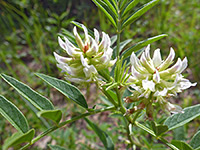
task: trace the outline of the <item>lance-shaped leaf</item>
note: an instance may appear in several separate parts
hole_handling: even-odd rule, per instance
[[[189,107],[188,107],[184,109],[183,108],[184,113],[181,113],[175,114],[169,117],[165,120],[164,125],[167,125],[170,131],[171,130],[172,130],[185,124],[189,122],[195,118],[199,116],[200,116],[200,104],[196,105],[193,106]]]
[[[125,20],[124,21],[122,25],[122,28],[126,28],[125,27],[133,22],[141,16],[151,8],[159,2],[159,0],[152,0],[152,1],[146,4],[140,8],[135,12],[131,15]]]
[[[132,41],[132,39],[127,39],[127,40],[120,42],[119,51],[120,53],[124,48],[124,47]],[[112,57],[115,58],[116,58],[116,50],[117,46],[116,45],[113,49],[115,53],[114,52]]]
[[[112,140],[108,134],[100,129],[96,124],[92,123],[89,119],[85,118],[85,119],[88,124],[94,131],[98,136],[104,145],[107,150],[114,150],[114,145]]]
[[[31,142],[31,141],[33,138],[35,134],[35,130],[33,129],[32,129],[27,132],[23,134],[24,133],[19,132],[15,133],[10,137],[6,139],[3,146],[3,150],[7,150],[9,147],[13,147],[20,144],[27,142]]]
[[[171,144],[172,144],[180,150],[193,150],[193,148],[189,145],[186,143],[182,141],[174,140],[172,140]]]
[[[9,76],[4,74],[1,74],[1,77],[9,84],[15,89],[19,92],[19,94],[23,96],[25,98],[38,109],[41,110],[52,110],[54,109],[53,105],[49,100],[32,89],[28,86],[12,77]]]
[[[96,6],[100,8],[108,18],[114,27],[117,28],[116,23],[114,19],[111,14],[107,11],[105,7],[104,7],[98,2],[96,1],[98,0],[92,0],[96,5]]]
[[[72,85],[62,80],[52,77],[39,73],[36,73],[37,76],[53,87],[66,96],[81,106],[85,108],[88,108],[88,106],[84,97],[80,91],[79,89]]]
[[[26,119],[20,110],[13,104],[4,97],[0,95],[0,113],[20,132],[26,133],[29,129],[28,123]]]
[[[139,0],[133,0],[131,1],[130,1],[122,11],[122,17],[123,17],[129,12],[132,10],[133,10],[133,8],[141,1]]]
[[[59,123],[62,117],[62,113],[61,110],[43,110],[41,111],[40,111],[36,114],[40,117],[41,116],[45,118],[50,119],[56,123],[57,125]]]
[[[52,150],[66,150],[66,149],[60,146],[56,145],[50,145],[49,143],[48,147]]]
[[[190,140],[190,145],[195,149],[200,149],[200,129],[192,138],[191,142]]]
[[[109,9],[110,8],[113,13],[114,13],[116,17],[118,16],[117,9],[116,11],[115,5],[112,1],[108,0],[104,0],[104,1],[107,5]]]
[[[152,43],[158,40],[163,39],[161,38],[168,36],[166,34],[163,34],[153,37],[147,39],[143,41],[137,43],[127,49],[123,51],[122,56],[124,56],[124,58],[126,58],[132,54],[132,52],[139,50],[144,47],[147,46],[147,45]]]

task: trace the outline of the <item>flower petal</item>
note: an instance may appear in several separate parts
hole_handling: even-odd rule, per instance
[[[150,89],[153,93],[155,90],[155,83],[151,80],[150,82],[148,79],[148,78],[144,80],[142,80],[142,86],[144,89],[145,90]]]
[[[83,70],[87,78],[88,76],[89,78],[93,76],[92,75],[97,73],[97,72],[96,68],[92,65],[85,67]]]
[[[99,42],[99,34],[98,30],[94,29],[94,34],[96,43],[98,44]]]
[[[188,62],[186,56],[182,62],[182,65],[180,70],[178,71],[181,73],[187,68]]]
[[[84,44],[82,40],[77,31],[76,25],[73,30],[74,35],[77,43],[78,45],[81,49],[82,51],[84,48]]]
[[[153,75],[153,80],[157,83],[161,82],[160,81],[160,76],[158,71],[157,69]]]
[[[162,59],[161,56],[160,49],[156,49],[154,52],[152,60],[153,60],[153,63],[155,67],[157,67],[162,63]]]
[[[171,65],[175,56],[175,53],[172,47],[170,50],[170,53],[165,61],[158,67],[159,69],[159,71],[163,71],[164,70],[169,66]]]

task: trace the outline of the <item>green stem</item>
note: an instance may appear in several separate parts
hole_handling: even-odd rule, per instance
[[[102,112],[106,111],[113,110],[116,108],[112,106],[110,107],[100,109],[90,112],[85,113],[78,116],[72,118],[63,122],[59,123],[59,124],[48,129],[32,140],[31,143],[29,143],[22,147],[20,150],[24,150],[28,148],[28,147],[36,142],[48,134],[56,130],[57,129],[62,127],[66,125],[67,124],[71,123],[75,121],[85,117],[88,116]]]

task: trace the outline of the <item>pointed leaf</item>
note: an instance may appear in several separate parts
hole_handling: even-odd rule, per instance
[[[108,18],[114,27],[117,28],[116,24],[113,17],[112,18],[111,14],[108,13],[105,8],[101,5],[100,4],[100,3],[96,1],[98,0],[92,0],[96,5],[96,6],[100,8]]]
[[[135,21],[135,20],[141,16],[151,8],[159,2],[159,0],[152,0],[152,1],[146,4],[140,8],[130,16],[123,22],[122,27],[123,28]]]
[[[155,36],[147,39],[143,41],[137,43],[127,49],[123,51],[122,56],[124,56],[124,58],[126,58],[131,55],[133,51],[136,51],[148,45],[149,44],[150,44],[158,40],[163,39],[161,38],[168,36],[165,34],[160,34],[162,35]]]
[[[120,53],[124,48],[124,47],[132,41],[132,39],[127,39],[127,40],[120,42],[119,51]],[[113,53],[113,58],[116,58],[116,50],[117,46],[116,45],[113,49],[115,53]]]
[[[49,100],[32,89],[28,86],[12,77],[9,76],[4,74],[1,74],[1,77],[10,85],[15,89],[17,90],[19,94],[23,96],[25,98],[38,109],[41,110],[50,110],[54,109],[53,105]]]
[[[84,97],[80,91],[79,89],[72,85],[62,80],[52,77],[39,73],[36,73],[37,76],[53,87],[63,94],[68,97],[76,103],[85,108],[88,108],[88,106]]]
[[[195,149],[200,149],[200,129],[192,138],[191,142],[190,140],[190,145]]]
[[[41,116],[45,118],[50,119],[56,123],[57,125],[59,123],[62,117],[62,113],[61,110],[43,110],[39,112],[36,114],[40,117]]]
[[[196,105],[193,106],[189,107],[188,107],[184,109],[183,108],[184,113],[181,113],[175,114],[169,117],[165,120],[164,125],[167,125],[170,131],[171,130],[172,130],[185,124],[189,122],[195,118],[199,116],[200,116],[200,104]]]
[[[178,148],[180,150],[193,150],[191,146],[186,143],[182,141],[174,140],[172,140],[171,144],[172,144]]]
[[[129,11],[133,10],[133,8],[141,1],[139,0],[132,0],[132,2],[131,0],[123,10],[122,13],[122,17],[124,17]]]
[[[166,132],[168,129],[169,128],[165,125],[159,125],[154,122],[152,122],[152,128],[154,132],[156,135],[157,136],[159,136]]]
[[[6,139],[3,146],[3,150],[7,150],[9,147],[13,147],[20,144],[27,142],[31,142],[31,141],[33,138],[35,134],[35,130],[33,129],[32,129],[27,132],[23,134],[24,133],[19,132],[15,133],[10,137]]]
[[[48,147],[52,150],[66,150],[66,149],[60,146],[56,145],[50,145],[49,143]]]
[[[112,2],[108,0],[104,0],[104,1],[111,10],[113,13],[113,15],[114,13],[117,18],[118,14],[113,3]]]
[[[0,95],[0,112],[2,115],[3,116],[19,131],[24,133],[28,131],[29,129],[28,123],[26,119],[20,110],[13,104],[4,97]]]
[[[96,124],[92,123],[89,119],[85,118],[85,119],[88,124],[94,131],[98,136],[104,145],[107,150],[114,150],[114,145],[112,140],[108,134],[100,129]]]

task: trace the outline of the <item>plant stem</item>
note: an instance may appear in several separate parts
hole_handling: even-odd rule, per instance
[[[53,126],[42,133],[31,141],[31,143],[29,143],[22,147],[20,150],[24,150],[28,148],[28,147],[36,142],[48,134],[56,130],[57,129],[62,127],[66,125],[67,124],[71,123],[75,121],[85,117],[88,116],[102,112],[113,110],[116,108],[112,106],[109,107],[100,109],[94,111],[88,112],[72,118],[63,122],[62,122],[57,125]]]

